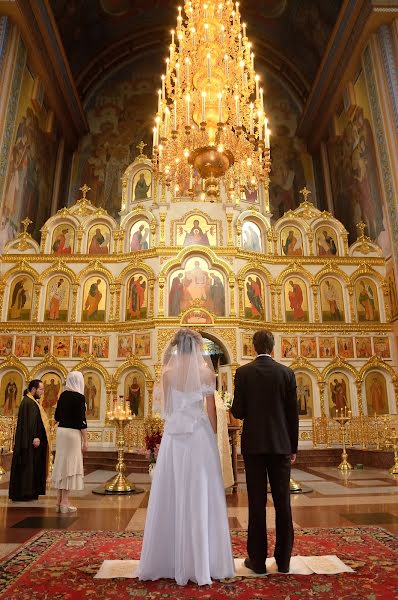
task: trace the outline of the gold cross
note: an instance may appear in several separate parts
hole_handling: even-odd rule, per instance
[[[312,192],[310,190],[309,191],[305,185],[304,187],[301,191],[300,189],[300,194],[302,194],[305,202],[307,202],[307,198]]]
[[[83,194],[83,200],[87,199],[86,198],[86,195],[89,190],[91,190],[92,189],[85,184],[83,186],[79,188],[82,192]]]
[[[364,237],[364,233],[366,226],[366,224],[362,221],[361,221],[356,225],[357,231],[357,235],[358,239]]]
[[[144,147],[148,144],[145,144],[142,140],[136,147],[140,152],[140,156],[144,155],[143,154],[143,151]]]
[[[22,224],[24,229],[23,233],[26,233],[28,227],[32,222],[27,216],[25,219],[21,221],[21,225]]]

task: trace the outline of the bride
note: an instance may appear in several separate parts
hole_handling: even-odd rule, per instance
[[[199,333],[183,327],[177,332],[167,351],[161,381],[160,397],[165,418],[165,429],[160,447],[148,505],[143,544],[138,575],[141,580],[155,580],[161,578],[175,579],[178,585],[185,585],[190,580],[200,585],[211,584],[213,580],[234,577],[234,568],[224,489],[216,438],[215,375],[211,362],[207,362],[202,353],[202,339]]]

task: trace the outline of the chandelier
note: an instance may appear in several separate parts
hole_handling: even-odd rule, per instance
[[[220,181],[231,200],[242,193],[246,186],[251,190],[257,189],[260,182],[264,182],[267,190],[270,167],[269,136],[268,121],[264,112],[263,93],[259,75],[255,73],[252,46],[247,37],[246,24],[241,22],[239,3],[228,0],[216,1],[192,0],[185,2],[183,16],[182,7],[178,7],[177,26],[171,33],[170,55],[166,60],[166,72],[161,77],[161,88],[158,92],[158,109],[153,130],[153,166],[160,180],[177,195],[194,195],[194,181],[197,176],[203,179],[206,195],[212,199],[219,195]]]

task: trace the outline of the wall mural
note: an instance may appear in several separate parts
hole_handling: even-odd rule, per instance
[[[82,321],[98,321],[105,322],[105,317],[106,301],[107,287],[105,281],[101,278],[97,276],[93,276],[86,280],[83,290]]]
[[[296,358],[298,355],[298,337],[281,337],[281,358]]]
[[[16,415],[18,410],[21,399],[22,399],[23,385],[22,375],[17,371],[8,371],[2,375],[0,387],[0,415],[9,416]]]
[[[118,358],[126,358],[132,356],[133,352],[133,335],[119,335],[118,338],[118,350],[117,354]]]
[[[51,349],[51,336],[43,335],[45,336],[36,335],[34,339],[34,343],[33,356],[36,357],[43,357],[50,353]]]
[[[107,359],[109,356],[109,336],[93,336],[92,341],[92,348],[91,352],[94,357],[100,359]]]
[[[55,228],[53,235],[52,243],[51,247],[54,254],[71,254],[73,250],[75,233],[74,229],[71,225],[67,224],[61,224]]]
[[[18,357],[30,357],[32,350],[32,336],[15,336],[15,355]]]
[[[200,215],[195,215],[188,217],[184,225],[176,224],[176,242],[177,246],[183,246],[185,247],[193,245],[212,246],[217,245],[217,229],[216,225],[209,225],[204,217]]]
[[[285,281],[284,287],[285,307],[286,320],[290,322],[295,321],[302,321],[304,322],[309,320],[307,293],[306,285],[300,278],[292,277]]]
[[[249,358],[254,358],[256,355],[253,345],[253,335],[244,333],[242,335],[242,357]]]
[[[357,358],[370,358],[372,355],[371,337],[360,337],[355,339],[356,350],[356,354]]]
[[[367,408],[367,414],[371,416],[374,415],[381,415],[389,413],[386,380],[382,373],[373,370],[372,372],[368,373],[365,379],[366,402]]]
[[[98,420],[100,417],[101,385],[101,380],[97,372],[93,371],[83,372],[84,380],[84,394],[86,402],[86,416],[87,420]]]
[[[332,337],[319,337],[318,342],[319,340],[319,358],[332,358],[336,355],[335,348],[335,339]]]
[[[390,346],[388,337],[374,337],[373,340],[374,350],[375,354],[376,354],[382,358],[390,358],[391,355],[390,350]]]
[[[131,229],[130,236],[130,250],[133,252],[141,250],[147,250],[150,246],[150,230],[148,222],[144,220],[135,222]]]
[[[297,392],[297,397],[299,409],[299,418],[311,418],[313,415],[313,397],[312,382],[310,377],[305,373],[300,372],[296,372]]]
[[[11,336],[0,336],[0,357],[5,357],[11,354],[12,352],[13,341],[13,337]]]
[[[145,390],[145,380],[143,375],[139,370],[135,370],[126,376],[124,384],[124,396],[130,405],[131,412],[137,416],[141,417],[144,416]]]
[[[169,316],[176,316],[198,303],[206,309],[214,313],[218,316],[224,316],[226,308],[225,299],[225,293],[224,278],[220,271],[209,268],[206,260],[200,257],[192,257],[186,263],[185,267],[174,272],[169,281]]]
[[[320,285],[321,306],[322,316],[322,321],[326,322],[329,321],[344,321],[345,319],[343,293],[341,284],[334,278],[323,279]]]
[[[54,413],[59,396],[62,391],[62,382],[60,377],[57,373],[49,372],[41,377],[44,387],[44,391],[42,403],[43,407],[48,414]]]
[[[265,312],[264,285],[259,276],[252,272],[251,274],[246,276],[244,287],[244,302],[245,318],[264,320],[265,318]]]
[[[26,67],[24,71],[22,84],[14,131],[12,133],[12,146],[5,183],[3,200],[0,206],[0,253],[8,241],[14,238],[19,228],[20,221],[27,216],[32,222],[32,235],[38,241],[40,234],[40,229],[50,214],[57,147],[57,139],[45,132],[48,113],[44,107],[38,113],[34,109],[31,101],[34,83],[30,70]]]
[[[378,321],[380,320],[377,290],[374,282],[364,277],[356,282],[355,288],[357,303],[357,313],[359,321]]]
[[[242,249],[255,252],[262,252],[263,248],[262,237],[260,229],[257,224],[248,220],[245,220],[242,227]]]
[[[152,193],[152,172],[148,169],[142,169],[137,172],[134,177],[132,183],[132,188],[133,192],[132,196],[134,200],[144,200],[151,197]]]
[[[44,320],[57,321],[68,321],[68,309],[70,305],[70,284],[68,280],[62,276],[57,276],[48,281],[47,287],[47,294],[45,308]]]
[[[300,337],[300,355],[306,358],[317,358],[317,350],[316,337]]]
[[[90,342],[90,336],[73,336],[72,351],[72,358],[83,358],[89,356]]]
[[[143,319],[147,317],[148,303],[148,284],[147,277],[142,274],[135,274],[130,279],[126,287],[127,298],[125,319],[128,321],[131,320]]]
[[[338,256],[338,246],[337,239],[335,231],[328,227],[322,226],[316,233],[316,240],[317,254],[320,256]]]
[[[28,276],[22,275],[14,279],[12,283],[10,290],[8,310],[8,320],[28,321],[31,319],[31,315],[33,292],[33,280]]]
[[[330,376],[328,381],[329,395],[329,401],[330,415],[334,416],[342,410],[351,410],[350,390],[349,381],[346,375],[341,372],[333,372]]]
[[[342,358],[354,358],[354,352],[353,337],[337,337],[337,354]]]
[[[54,356],[58,358],[64,358],[69,357],[70,353],[70,336],[54,336],[53,341],[53,349],[52,351]]]

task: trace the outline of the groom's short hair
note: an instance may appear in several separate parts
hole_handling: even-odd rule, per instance
[[[274,347],[274,337],[271,331],[263,329],[254,333],[253,338],[253,343],[255,350],[257,354],[271,354]]]

